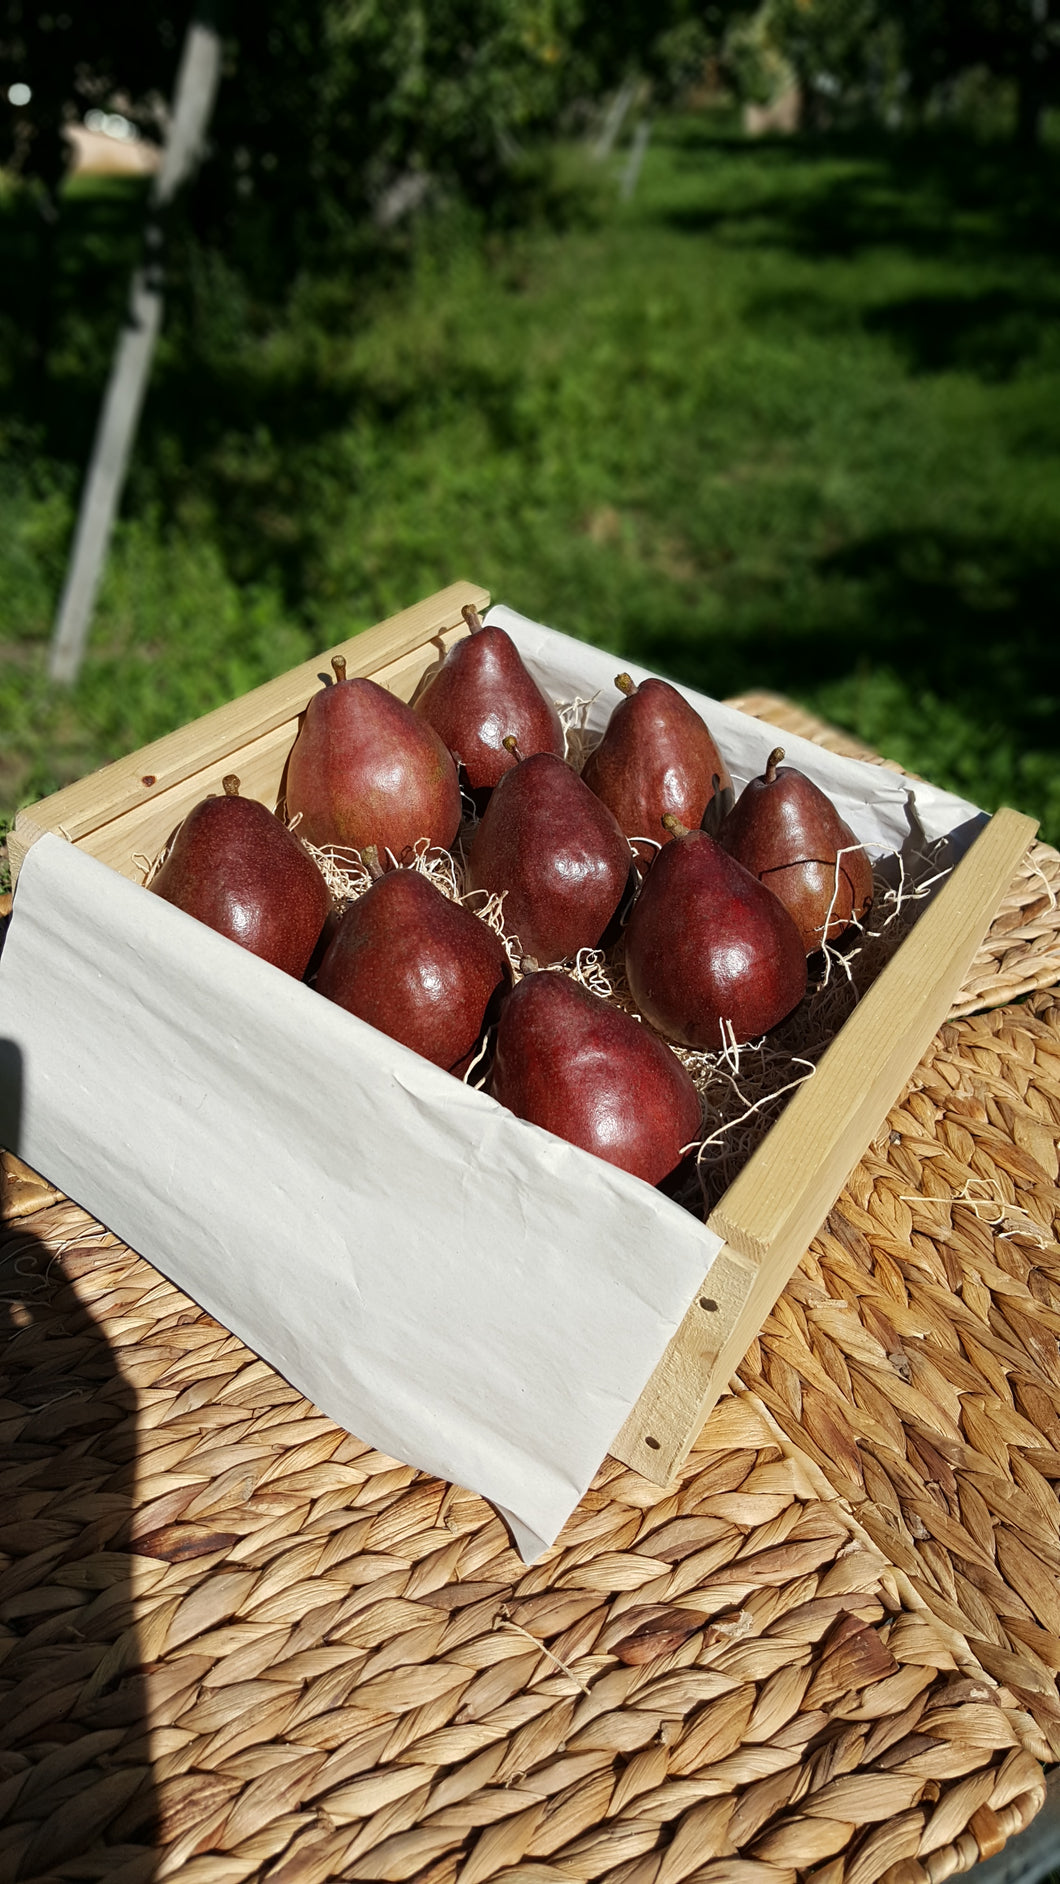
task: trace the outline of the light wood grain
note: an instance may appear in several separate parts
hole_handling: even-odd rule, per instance
[[[814,1078],[801,1087],[710,1216],[709,1227],[725,1239],[726,1266],[741,1258],[746,1268],[731,1273],[747,1286],[726,1291],[727,1311],[715,1330],[722,1339],[704,1340],[703,1311],[694,1302],[613,1447],[615,1455],[655,1483],[664,1484],[685,1459],[703,1423],[833,1205],[848,1176],[873,1139],[947,1014],[975,953],[1037,829],[1035,821],[1007,808],[994,816],[825,1052]],[[699,1293],[722,1299],[713,1268]]]
[[[145,802],[129,809],[76,840],[78,847],[133,881],[143,881],[143,859],[152,862],[192,808],[206,796],[221,794],[223,776],[232,771],[239,777],[241,796],[254,798],[275,808],[287,757],[296,736],[298,720],[296,716],[192,774],[166,790],[145,795]]]
[[[1008,808],[995,814],[827,1049],[814,1078],[800,1087],[778,1121],[710,1216],[711,1228],[751,1259],[764,1264],[782,1246],[806,1247],[944,1019],[977,948],[1038,827],[1034,820]]]
[[[131,880],[143,882],[145,863],[153,861],[194,805],[209,794],[220,794],[224,773],[236,772],[243,796],[255,798],[275,809],[279,798],[284,769],[298,730],[300,712],[167,788],[143,793],[143,801],[78,838],[78,847]],[[410,698],[423,672],[435,665],[440,653],[469,632],[463,623],[423,641],[411,652],[373,672],[371,677],[401,698]],[[39,815],[44,806],[32,808]]]
[[[20,812],[7,841],[13,881],[30,846],[48,831],[56,831],[122,869],[115,857],[148,848],[158,832],[157,846],[210,784],[180,796],[172,789],[212,769],[228,770],[227,759],[241,760],[245,749],[256,748],[252,764],[267,750],[260,742],[276,732],[289,751],[300,714],[319,683],[318,674],[330,672],[331,653],[344,653],[350,677],[370,675],[407,699],[424,667],[461,628],[461,608],[468,602],[481,610],[488,606],[489,593],[476,583],[458,582],[378,625],[340,644],[226,705]],[[86,843],[129,814],[133,814],[128,831],[115,830]],[[270,776],[267,764],[255,777],[267,781]],[[259,796],[248,775],[245,790]],[[161,800],[156,809],[144,817],[144,809]]]
[[[613,1455],[655,1484],[666,1485],[678,1469],[733,1368],[727,1367],[715,1391],[721,1357],[729,1350],[735,1330],[742,1325],[746,1304],[758,1276],[758,1265],[724,1245],[611,1449]]]

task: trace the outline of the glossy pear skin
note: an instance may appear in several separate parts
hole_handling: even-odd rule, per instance
[[[467,873],[469,889],[505,895],[503,918],[506,934],[517,938],[522,952],[543,964],[574,957],[581,948],[596,946],[620,904],[628,882],[631,863],[629,848],[611,813],[562,759],[542,752],[521,760],[496,786],[472,841]]]
[[[383,874],[344,913],[316,977],[316,991],[447,1071],[463,1074],[484,1031],[489,1004],[511,978],[507,954],[495,933],[470,911],[446,897],[416,869],[401,869]]]
[[[566,747],[557,710],[531,676],[509,634],[497,627],[472,625],[472,632],[449,650],[440,667],[415,699],[415,711],[433,727],[449,751],[463,764],[468,787],[475,792],[490,791],[517,762],[501,741],[513,735],[524,758],[544,750],[562,759]]]
[[[266,806],[254,800],[228,795],[206,798],[188,814],[180,828],[168,856],[149,888],[156,894],[287,973],[300,978],[305,971],[331,907],[331,896],[319,869],[302,844]]]
[[[511,1111],[654,1185],[676,1169],[683,1149],[701,1135],[701,1107],[698,1092],[679,1060],[652,1032],[619,1009],[587,992],[564,974],[542,971],[525,977],[503,1002],[497,1033],[490,1092]]]
[[[720,791],[732,787],[728,769],[703,719],[670,683],[651,677],[634,686],[624,674],[616,682],[626,694],[614,708],[600,745],[592,752],[582,771],[582,778],[611,810],[626,836],[668,843],[671,835],[659,822],[668,813],[690,828],[698,828],[715,791],[714,780],[717,776]],[[655,854],[653,844],[635,845],[639,857],[647,864]]]
[[[713,1051],[723,1046],[722,1022],[732,1025],[738,1043],[764,1035],[800,1002],[807,984],[806,956],[797,927],[782,903],[703,831],[687,831],[662,849],[650,868],[626,929],[626,970],[631,991],[641,1012],[664,1035],[691,1048]]]
[[[749,782],[723,822],[717,837],[724,848],[781,899],[797,924],[807,955],[844,932],[853,920],[860,920],[870,905],[873,892],[872,866],[857,839],[824,792],[796,768],[778,766],[774,753],[764,775]]]
[[[288,761],[285,792],[288,818],[300,813],[299,833],[315,846],[332,845],[361,850],[373,845],[401,860],[421,838],[444,849],[454,841],[461,819],[460,791],[454,762],[436,732],[407,705],[370,679],[339,679],[311,697]]]

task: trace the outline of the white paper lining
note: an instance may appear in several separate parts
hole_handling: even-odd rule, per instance
[[[719,1240],[648,1185],[511,1116],[502,1108],[58,838],[47,836],[26,857],[0,973],[0,1031],[19,1045],[25,1063],[21,1154],[156,1265],[340,1423],[394,1457],[477,1490],[510,1512],[520,1547],[530,1556],[552,1541],[587,1486],[714,1258]]]
[[[720,1239],[645,1184],[526,1123],[55,836],[41,839],[25,859],[0,972],[0,1032],[19,1047],[24,1068],[21,1155],[156,1265],[339,1423],[395,1458],[483,1493],[507,1514],[520,1551],[530,1558],[552,1542],[583,1494],[712,1263]],[[862,839],[891,850],[908,834],[907,791],[897,777],[785,736],[789,758],[821,782]],[[601,730],[614,702],[615,658],[494,608],[558,700],[599,692],[589,721]],[[761,769],[775,736],[757,722],[683,689],[705,715],[739,783]],[[982,822],[973,805],[918,784],[916,810],[929,838]]]
[[[678,688],[705,718],[730,769],[737,791],[763,771],[770,751],[782,743],[788,763],[805,772],[829,795],[841,816],[876,856],[900,851],[910,842],[953,838],[955,855],[964,853],[986,820],[985,814],[970,802],[923,781],[913,782],[870,762],[842,757],[795,734],[783,732],[692,689]],[[601,734],[620,696],[613,683],[617,672],[628,672],[637,683],[651,671],[531,621],[501,604],[484,616],[487,623],[504,628],[517,643],[524,658],[558,699],[594,696],[588,715],[588,728]]]

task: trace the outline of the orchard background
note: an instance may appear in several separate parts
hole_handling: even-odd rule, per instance
[[[0,816],[462,575],[525,612],[715,694],[763,686],[785,691],[911,767],[991,808],[1003,800],[1029,811],[1060,841],[1056,636],[1060,567],[1060,31],[1041,4],[894,0],[769,0],[760,8],[541,0],[312,0],[295,10],[234,0],[220,16],[225,65],[205,163],[172,218],[165,325],[83,671],[72,691],[48,682],[45,659],[101,395],[143,229],[145,180],[68,175],[69,127],[92,111],[118,112],[145,138],[161,136],[187,11],[100,2],[81,18],[0,1]]]

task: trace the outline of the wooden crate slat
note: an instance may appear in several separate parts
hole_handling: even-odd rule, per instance
[[[372,672],[371,677],[390,692],[405,700],[411,699],[423,674],[439,660],[457,641],[468,637],[470,631],[465,622],[434,634],[429,640],[419,644],[409,653]]]
[[[249,743],[297,718],[319,683],[317,677],[328,670],[330,650],[53,795],[18,815],[7,842],[14,880],[29,846],[47,831],[57,831],[76,842],[200,772],[243,750]],[[481,610],[489,604],[488,592],[476,583],[458,582],[388,620],[341,643],[332,651],[345,653],[351,678],[393,668],[400,682],[402,662],[459,622],[462,607],[469,602]],[[410,691],[418,671],[412,661]]]
[[[666,1484],[684,1460],[711,1409],[951,1005],[953,997],[1036,829],[1033,820],[1004,810],[993,818],[829,1047],[814,1078],[798,1092],[710,1217],[710,1226],[725,1243],[613,1447],[614,1455],[657,1484]],[[219,788],[224,771],[237,770],[244,794],[274,805],[302,711],[331,663],[327,652],[20,813],[8,841],[14,876],[30,844],[47,831],[58,831],[121,874],[136,880],[198,799]],[[484,610],[490,598],[481,586],[461,581],[338,646],[351,676],[368,675],[408,700],[426,668],[467,631],[459,613],[466,602]]]
[[[282,773],[295,735],[297,722],[291,719],[231,753],[198,770],[185,779],[80,837],[77,848],[95,857],[129,879],[142,883],[144,874],[141,860],[153,861],[194,805],[210,794],[221,794],[223,775],[233,771],[239,777],[241,796],[257,799],[274,809]]]
[[[664,1484],[686,1457],[707,1416],[837,1198],[946,1016],[978,947],[1038,827],[1035,820],[1005,808],[994,815],[829,1046],[813,1078],[802,1085],[709,1217],[709,1227],[726,1240],[724,1281],[707,1276],[700,1294],[729,1304],[725,1320],[708,1339],[696,1298],[616,1442],[615,1455],[655,1483]],[[741,1296],[730,1278],[749,1278]],[[744,1271],[731,1269],[735,1257],[743,1259]]]
[[[143,801],[79,838],[78,847],[131,880],[143,881],[145,861],[153,861],[192,807],[207,795],[220,793],[225,772],[236,771],[243,796],[256,798],[274,808],[278,799],[286,761],[297,732],[299,713],[165,789],[145,793]],[[401,698],[409,699],[425,667],[432,665],[441,647],[446,649],[468,632],[463,623],[418,645],[414,651],[372,674],[373,679]]]
[[[720,1396],[732,1367],[720,1373],[720,1358],[730,1347],[735,1330],[743,1324],[747,1301],[758,1278],[758,1265],[725,1245],[719,1252],[700,1289],[611,1448],[612,1454],[653,1483],[667,1485],[681,1465],[715,1400]]]
[[[945,1018],[983,936],[1038,828],[1035,819],[1005,808],[994,815],[831,1043],[814,1078],[800,1087],[766,1139],[735,1180],[710,1218],[711,1227],[750,1258],[764,1262],[785,1240],[805,1248]]]

